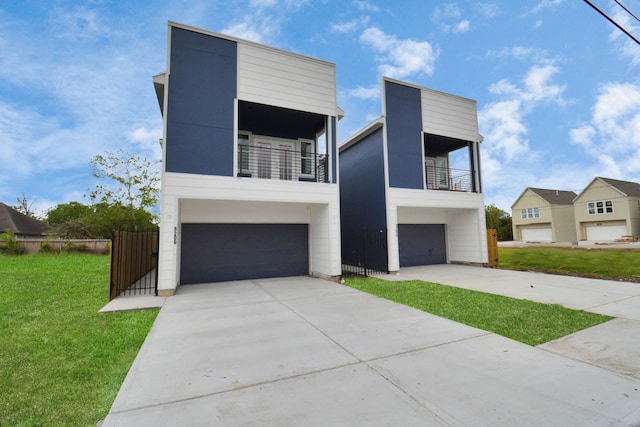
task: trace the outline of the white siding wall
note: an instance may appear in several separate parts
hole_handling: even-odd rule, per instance
[[[447,229],[449,260],[453,262],[488,263],[488,252],[486,236],[486,226],[484,210],[453,209],[449,209],[447,215],[449,219]]]
[[[446,233],[448,260],[454,262],[487,263],[488,259],[484,202],[482,194],[461,192],[413,190],[390,188],[387,193],[388,199],[388,208],[387,213],[388,225],[389,271],[399,271],[399,252],[397,234],[397,224],[446,224]]]
[[[242,100],[328,115],[337,115],[335,68],[334,64],[266,47],[242,43],[238,43],[238,98]]]
[[[338,185],[333,184],[294,182],[172,173],[164,173],[163,178],[160,253],[160,269],[158,279],[158,290],[174,290],[179,280],[180,234],[174,244],[174,226],[179,233],[181,222],[239,223],[307,223],[310,228],[310,260],[312,273],[321,276],[336,276],[341,274],[340,252],[339,197]]]
[[[179,209],[177,197],[162,193],[161,201],[161,208],[159,246],[158,263],[159,261],[158,280],[158,288],[159,292],[165,290],[169,291],[173,290],[177,287],[178,277],[177,273],[180,268],[180,253],[179,245],[174,244],[174,227],[177,227],[175,232],[179,232]],[[180,236],[176,236],[178,240]]]
[[[337,276],[341,275],[340,240],[339,208],[337,203],[331,203],[324,205],[311,205],[310,242],[310,247],[311,271],[313,275],[325,277]]]
[[[427,133],[455,138],[469,141],[473,141],[477,140],[479,135],[477,118],[476,101],[429,89],[421,88],[422,106],[422,113],[423,131]]]
[[[255,224],[259,223],[266,224],[274,223],[289,224],[310,224],[310,204],[302,203],[260,202],[217,200],[201,200],[182,200],[180,207],[181,223],[246,223]]]

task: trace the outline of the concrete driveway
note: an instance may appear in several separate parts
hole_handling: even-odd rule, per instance
[[[210,425],[249,426],[413,426],[446,425],[463,426],[640,425],[640,380],[541,348],[532,347],[385,300],[325,280],[299,277],[183,286],[173,297],[167,298],[103,425],[107,426]],[[489,269],[460,266],[444,266],[456,278],[460,272],[474,276]]]

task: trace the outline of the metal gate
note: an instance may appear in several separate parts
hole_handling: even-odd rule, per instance
[[[114,231],[111,246],[111,257],[109,301],[119,296],[146,295],[157,295],[157,261],[159,245],[159,228],[147,230],[132,231],[118,230]]]
[[[342,230],[342,272],[344,276],[370,276],[375,275],[388,274],[387,231],[383,229],[361,229],[359,230]]]

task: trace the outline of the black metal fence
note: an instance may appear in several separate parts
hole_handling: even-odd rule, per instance
[[[110,276],[109,299],[111,300],[119,296],[148,295],[157,295],[157,261],[159,245],[159,228],[147,230],[130,231],[120,230],[114,231],[111,246],[111,261]]]
[[[358,230],[342,230],[342,268],[343,276],[371,276],[375,275],[388,274],[387,230],[381,229],[360,229]]]
[[[471,171],[467,170],[447,168],[438,167],[427,165],[426,168],[426,183],[428,189],[435,189],[453,191],[474,192],[472,175]]]
[[[238,176],[241,177],[280,180],[320,182],[328,182],[327,164],[327,154],[316,154],[306,150],[297,150],[284,144],[281,148],[273,148],[269,146],[255,146],[243,144],[238,146]]]

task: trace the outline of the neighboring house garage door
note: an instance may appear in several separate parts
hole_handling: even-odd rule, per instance
[[[436,264],[442,264],[446,263],[446,255],[445,226],[441,224],[398,224],[398,230],[399,258],[400,267]]]
[[[623,226],[589,226],[586,228],[587,234],[587,240],[612,240],[619,239],[623,236],[627,234],[626,226],[622,225]]]
[[[552,233],[552,228],[522,228],[522,240],[526,242],[549,242],[553,240]]]
[[[260,278],[309,275],[309,261],[308,224],[182,224],[180,284],[188,284]]]

